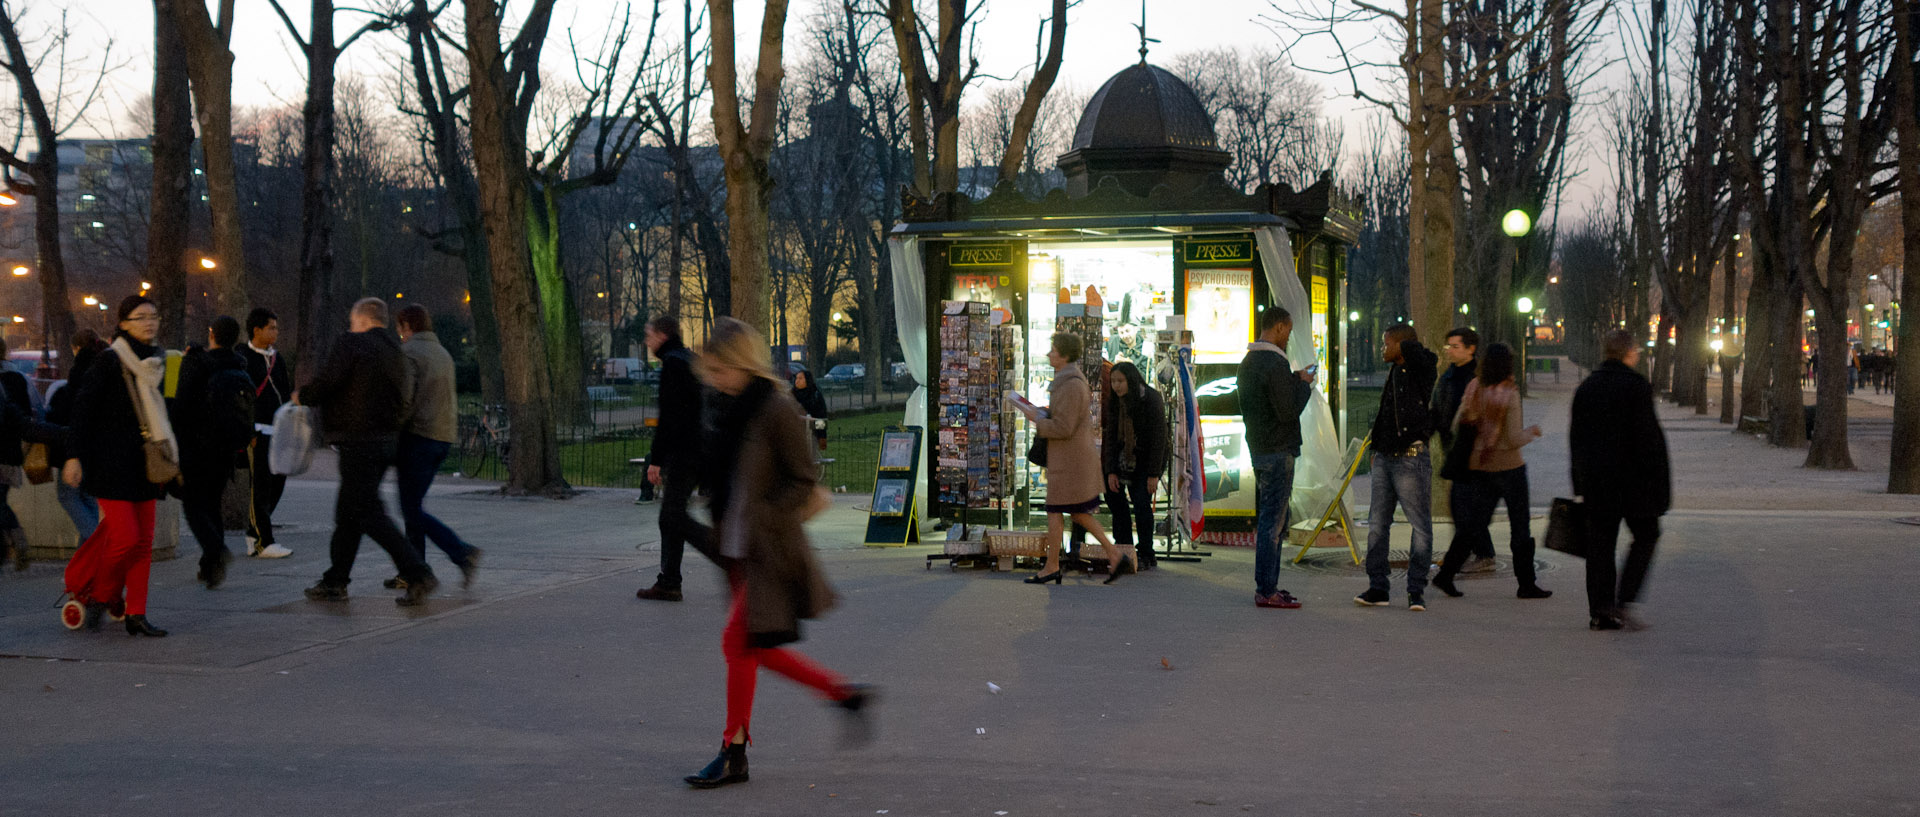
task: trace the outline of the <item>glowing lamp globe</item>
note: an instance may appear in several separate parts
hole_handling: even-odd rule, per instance
[[[1532,225],[1531,217],[1524,211],[1517,208],[1506,213],[1502,220],[1502,230],[1507,236],[1516,238],[1525,236],[1530,232]]]
[[[1518,312],[1524,314],[1533,312],[1534,303],[1531,298],[1522,296],[1516,302]]]

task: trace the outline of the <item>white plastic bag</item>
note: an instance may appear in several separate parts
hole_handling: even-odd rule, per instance
[[[269,455],[270,470],[277,475],[291,476],[302,474],[311,466],[316,436],[309,407],[289,403],[281,406],[275,413]]]

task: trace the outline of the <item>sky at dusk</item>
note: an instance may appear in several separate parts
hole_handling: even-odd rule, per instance
[[[1150,60],[1165,65],[1175,54],[1223,45],[1249,49],[1291,46],[1294,65],[1330,72],[1341,65],[1331,41],[1323,36],[1302,41],[1279,21],[1281,9],[1298,10],[1297,0],[1146,0],[1148,35],[1163,42],[1151,46]],[[95,50],[111,39],[115,65],[104,104],[74,135],[141,136],[125,113],[149,93],[153,7],[143,0],[93,0],[69,5],[77,39]],[[304,59],[266,0],[239,0],[233,43],[236,56],[234,95],[237,106],[298,106],[303,96]],[[1069,13],[1067,50],[1057,88],[1070,88],[1089,95],[1114,73],[1138,60],[1140,0],[1081,0]],[[982,74],[1024,80],[1032,71],[1038,22],[1049,10],[1048,0],[987,0],[977,31]],[[566,37],[569,27],[587,51],[625,4],[611,0],[560,0],[545,58],[549,72],[571,74]],[[404,40],[393,34],[368,34],[342,57],[342,74],[384,83],[404,57]],[[1343,121],[1349,152],[1361,143],[1376,107],[1352,98],[1349,78],[1337,73],[1309,76],[1326,90],[1322,111]],[[785,41],[790,58],[806,47],[804,21],[832,3],[827,0],[793,0]],[[745,0],[737,6],[741,58],[750,61],[758,32],[762,5]],[[1569,192],[1568,209],[1577,214],[1604,184],[1597,171],[1580,173]],[[1393,57],[1369,26],[1352,26],[1342,32],[1346,42],[1386,61]],[[677,37],[680,0],[665,0],[662,32]],[[342,11],[335,24],[342,39],[364,21],[366,16]],[[55,12],[52,3],[38,3],[22,25],[28,31]],[[306,0],[283,0],[282,4],[305,30]],[[1577,146],[1570,167],[1597,166],[1590,147]],[[1374,72],[1363,72],[1363,87],[1379,89]],[[343,6],[378,4],[383,0],[341,0]],[[641,16],[651,4],[634,0],[634,13]],[[445,16],[458,19],[458,0]],[[525,3],[509,3],[511,15]],[[1595,131],[1589,114],[1585,130]]]

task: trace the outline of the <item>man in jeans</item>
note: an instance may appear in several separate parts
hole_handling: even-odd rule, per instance
[[[396,474],[404,531],[413,551],[424,561],[426,540],[431,539],[463,573],[463,587],[472,587],[481,552],[424,509],[423,502],[456,437],[457,419],[453,360],[434,334],[427,310],[412,303],[396,312],[396,324],[410,375],[411,390],[405,400],[410,413],[398,438]],[[397,577],[387,582],[388,587],[404,587],[404,579]]]
[[[318,582],[304,591],[310,601],[344,601],[362,536],[371,536],[389,555],[406,587],[406,594],[395,601],[402,606],[422,605],[439,583],[385,510],[378,490],[386,470],[395,463],[397,436],[408,413],[409,375],[405,357],[393,335],[386,330],[387,308],[379,298],[365,298],[354,304],[350,314],[351,331],[335,341],[318,373],[292,396],[295,403],[319,407],[323,437],[337,449],[340,476],[328,570]]]
[[[1432,399],[1433,426],[1440,439],[1439,457],[1443,457],[1453,444],[1453,423],[1467,388],[1477,373],[1477,349],[1480,339],[1476,331],[1468,327],[1457,327],[1447,332],[1443,350],[1449,365],[1439,377]],[[1473,542],[1470,558],[1461,569],[1461,573],[1491,572],[1496,569],[1491,538]],[[1459,539],[1459,525],[1454,525],[1455,541]],[[1451,489],[1443,478],[1441,487]]]
[[[1239,365],[1237,376],[1238,392],[1246,433],[1245,443],[1249,451],[1256,478],[1256,606],[1274,608],[1298,608],[1301,602],[1277,585],[1282,551],[1288,526],[1289,503],[1293,485],[1294,460],[1300,453],[1302,442],[1299,418],[1308,403],[1315,374],[1312,369],[1293,371],[1284,351],[1293,329],[1291,314],[1277,305],[1268,307],[1259,315],[1259,336]]]
[[[1413,529],[1407,577],[1408,609],[1414,611],[1425,611],[1423,596],[1432,559],[1431,491],[1432,465],[1428,444],[1433,422],[1429,401],[1437,375],[1438,357],[1421,344],[1413,327],[1402,322],[1387,328],[1382,343],[1382,359],[1391,364],[1371,432],[1371,497],[1366,567],[1370,588],[1354,599],[1359,606],[1388,606],[1390,597],[1389,540],[1396,504],[1402,506]]]

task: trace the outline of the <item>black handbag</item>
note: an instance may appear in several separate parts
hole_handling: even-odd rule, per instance
[[[1552,502],[1544,545],[1549,549],[1584,559],[1589,555],[1585,533],[1587,518],[1587,510],[1583,504],[1567,498],[1555,498]]]
[[[1029,463],[1035,466],[1044,468],[1047,464],[1048,438],[1036,435],[1027,452],[1026,457]]]
[[[1454,433],[1452,444],[1448,448],[1440,473],[1442,478],[1452,481],[1458,481],[1468,478],[1471,474],[1470,462],[1477,436],[1477,423],[1461,422]]]

